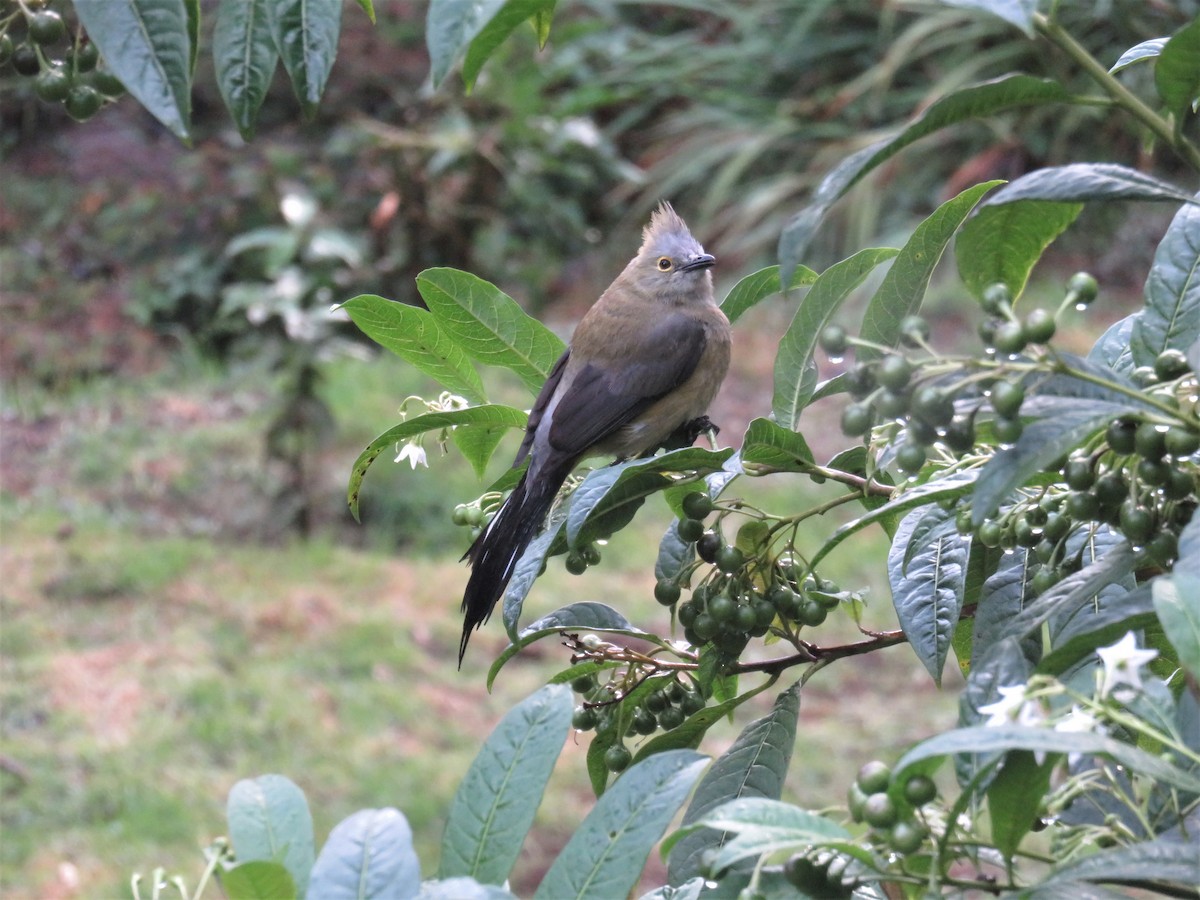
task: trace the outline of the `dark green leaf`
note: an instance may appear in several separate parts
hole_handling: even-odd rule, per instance
[[[550,0],[535,16],[532,23],[537,40],[539,49],[544,49],[548,42],[551,28],[554,10],[557,0]]]
[[[1037,671],[1053,675],[1061,675],[1098,648],[1114,644],[1126,633],[1147,628],[1157,622],[1149,584],[1144,584],[1097,609],[1096,604],[1090,603],[1080,607],[1076,623],[1072,629],[1057,636],[1052,650],[1038,663]],[[1041,644],[1041,634],[1035,631],[1025,639]]]
[[[1104,365],[1119,375],[1128,376],[1135,367],[1131,349],[1131,339],[1137,315],[1133,314],[1119,320],[1109,327],[1089,351],[1087,360]]]
[[[1008,286],[1013,297],[1019,296],[1025,287],[1030,272],[1045,250],[1075,219],[1083,207],[1077,203],[1063,203],[1040,200],[1028,200],[1000,205],[986,202],[965,222],[956,239],[955,252],[960,277],[971,292],[979,298],[989,285],[1000,282]]]
[[[1052,757],[1039,763],[1032,752],[1018,750],[1009,752],[987,790],[988,809],[991,828],[990,835],[992,843],[1010,861],[1021,842],[1035,824],[1049,786],[1051,772],[1058,760]]]
[[[927,759],[961,753],[983,753],[1019,750],[1106,756],[1135,772],[1187,791],[1200,791],[1200,776],[1180,769],[1157,756],[1125,743],[1095,732],[1063,732],[1047,728],[1014,726],[979,726],[954,730],[937,735],[919,744],[904,754],[894,768],[894,778],[905,780],[918,764]]]
[[[957,533],[956,516],[936,505],[920,511],[922,515],[912,514],[918,518],[916,524],[910,531],[901,563],[901,575],[906,578],[909,565],[917,554],[927,549],[934,543]]]
[[[905,147],[919,139],[953,124],[1020,107],[1069,102],[1070,96],[1062,85],[1055,81],[1017,74],[965,87],[938,100],[895,136],[865,148],[847,158],[821,182],[810,205],[787,223],[781,236],[778,250],[782,276],[786,277],[795,268],[830,206],[865,175]]]
[[[982,196],[1001,181],[990,181],[971,187],[943,204],[919,225],[899,253],[866,309],[860,334],[863,339],[892,347],[899,341],[899,323],[919,309],[933,271],[954,233]],[[875,359],[881,353],[869,347],[856,348],[856,360]]]
[[[1115,573],[1108,583],[1101,586],[1087,602],[1073,609],[1066,607],[1047,618],[1046,635],[1052,648],[1057,648],[1076,635],[1094,630],[1097,626],[1136,608],[1131,592],[1137,587],[1133,572]],[[1078,555],[1086,566],[1124,544],[1125,538],[1112,528],[1102,526],[1093,530],[1082,530],[1071,534],[1066,543],[1065,552],[1068,556]]]
[[[188,75],[190,80],[194,80],[194,76],[199,54],[201,14],[201,5],[200,0],[185,0],[187,17],[187,29],[190,49]]]
[[[984,466],[973,495],[972,521],[977,526],[990,516],[1020,487],[1054,460],[1082,444],[1084,440],[1106,425],[1120,413],[1120,408],[1105,403],[1102,411],[1065,412],[1054,418],[1041,419],[1026,426],[1016,444],[998,451]]]
[[[1004,638],[1008,621],[1023,610],[1035,597],[1028,586],[1036,563],[1027,549],[1019,548],[1014,552],[1003,554],[995,572],[985,581],[974,621],[972,659],[981,659],[993,644]],[[1037,634],[1022,639],[1022,651],[1029,660],[1036,660],[1041,651],[1041,635]]]
[[[646,638],[646,633],[630,624],[626,618],[614,609],[602,603],[590,601],[571,604],[556,610],[532,623],[520,632],[518,640],[508,646],[490,667],[487,683],[489,691],[495,678],[503,666],[524,647],[551,634],[559,634],[565,631],[588,631],[629,635]]]
[[[313,821],[304,794],[295,784],[282,775],[268,774],[257,778],[238,781],[230,791],[227,803],[227,817],[230,840],[239,861],[272,861],[282,864],[289,873],[297,893],[304,894],[314,859]]]
[[[1186,352],[1200,337],[1200,216],[1200,206],[1190,203],[1184,205],[1175,216],[1157,250],[1145,287],[1146,304],[1134,324],[1131,345],[1134,360],[1137,365],[1153,365],[1155,359],[1164,349],[1175,349]]]
[[[570,547],[577,547],[615,531],[611,526],[618,523],[622,526],[648,496],[671,485],[674,480],[670,475],[683,472],[717,472],[732,455],[732,449],[711,451],[696,447],[689,447],[645,459],[635,459],[592,471],[571,496],[567,522],[567,534]]]
[[[341,306],[364,334],[435,380],[448,390],[461,395],[475,403],[486,403],[485,390],[478,374],[464,350],[441,327],[430,311],[365,293],[347,301]]]
[[[505,884],[543,796],[544,790],[569,730],[573,706],[573,693],[568,685],[547,685],[511,709],[494,729],[469,768],[452,801],[443,836],[439,879],[465,875],[485,884]]]
[[[766,267],[742,278],[727,294],[721,304],[721,308],[732,324],[745,312],[761,301],[781,292],[779,265]],[[803,266],[797,266],[788,289],[791,289],[813,283],[817,278],[817,272]]]
[[[534,895],[541,900],[566,900],[570,898],[594,898],[601,900],[626,896],[637,882],[649,852],[662,835],[709,760],[691,750],[674,750],[654,755],[632,766],[601,797],[550,867]]]
[[[1194,105],[1200,96],[1200,18],[1194,18],[1191,22],[1173,35],[1163,47],[1155,66],[1155,81],[1158,92],[1168,110],[1175,118],[1178,126],[1193,110]]]
[[[528,416],[520,410],[500,405],[485,405],[446,412],[430,413],[412,418],[393,427],[372,441],[360,454],[353,466],[348,488],[347,500],[352,513],[357,519],[361,484],[367,470],[383,451],[407,439],[426,432],[458,425],[524,429]]]
[[[340,822],[331,832],[314,865],[306,896],[314,900],[400,900],[417,896],[421,885],[419,863],[412,844],[412,832],[404,815],[394,808],[362,809]]]
[[[991,13],[1023,31],[1029,38],[1034,36],[1033,20],[1038,8],[1037,0],[939,0],[945,5]]]
[[[340,32],[343,0],[272,0],[270,20],[271,32],[278,52],[306,116],[314,115],[335,60]]]
[[[747,726],[727,751],[718,758],[700,782],[683,818],[682,827],[693,824],[730,800],[749,797],[779,799],[794,745],[800,702],[800,686],[798,682],[777,697],[772,712]],[[703,874],[701,860],[708,849],[719,848],[726,840],[725,833],[704,829],[691,834],[674,845],[668,861],[668,878],[673,885]]]
[[[272,34],[268,9],[270,0],[220,0],[213,35],[213,58],[217,82],[224,102],[243,138],[248,141],[253,137],[259,109],[265,97],[277,65],[278,54]]]
[[[431,77],[434,88],[440,84],[458,55],[488,24],[506,4],[505,0],[431,0],[426,22],[426,40],[431,62]]]
[[[468,93],[472,89],[481,68],[503,41],[523,22],[537,19],[543,12],[552,11],[556,0],[507,0],[503,5],[469,43],[462,71],[462,76]]]
[[[531,542],[516,563],[503,597],[503,619],[506,631],[511,641],[517,643],[519,623],[524,601],[544,566],[547,558],[551,555],[556,543],[560,543],[564,520],[559,516],[548,524],[545,531]]]
[[[191,89],[190,65],[191,51],[187,8],[183,0],[75,0],[75,10],[91,41],[95,43],[109,68],[134,98],[165,126],[185,142],[190,141]]]
[[[1164,38],[1156,38],[1143,41],[1127,50],[1122,54],[1114,65],[1109,69],[1109,73],[1114,74],[1137,62],[1157,58],[1168,40]]]
[[[286,900],[300,896],[296,884],[286,868],[278,862],[262,860],[251,860],[242,862],[228,869],[218,869],[220,884],[229,900]]]
[[[695,557],[694,544],[685,541],[679,536],[677,519],[669,525],[660,542],[658,555],[655,566],[655,579],[674,579]]]
[[[770,471],[800,472],[812,469],[814,457],[801,433],[783,428],[774,421],[760,417],[752,420],[743,438],[741,456],[743,465],[751,475],[756,467],[763,467]]]
[[[424,270],[417,278],[418,290],[441,327],[474,359],[484,364],[504,367],[514,372],[535,395],[539,391],[566,345],[542,324],[528,315],[510,298],[493,285],[469,273],[447,268]]]
[[[961,613],[969,540],[955,532],[931,541],[914,556],[905,574],[903,565],[907,547],[915,529],[927,512],[918,508],[902,520],[893,540],[888,558],[888,570],[894,604],[902,630],[919,659],[939,686],[952,638]],[[939,509],[947,518],[954,519],[955,511],[944,512]]]
[[[1194,678],[1200,679],[1200,578],[1178,571],[1169,576],[1163,575],[1155,579],[1152,586],[1154,607],[1167,637],[1176,651],[1179,662]]]
[[[1111,163],[1077,163],[1039,169],[1022,176],[999,190],[985,202],[985,206],[1000,205],[1029,201],[1050,201],[1072,203],[1101,200],[1191,201],[1192,195],[1176,186],[1134,169]]]
[[[1174,571],[1178,573],[1184,573],[1191,577],[1200,579],[1200,518],[1194,515],[1192,519],[1179,535],[1179,553]]]
[[[1161,882],[1175,882],[1192,890],[1200,881],[1200,856],[1193,841],[1170,841],[1161,838],[1157,840],[1099,850],[1095,853],[1057,867],[1046,877],[1049,884],[1061,881],[1092,881],[1144,886],[1151,890]]]
[[[812,370],[814,353],[821,330],[848,296],[879,264],[896,256],[899,251],[889,248],[864,249],[832,266],[820,275],[802,301],[792,321],[780,342],[774,366],[774,390],[772,406],[777,422],[791,430],[796,430],[800,414],[811,399],[815,390],[815,374]]]
[[[451,436],[456,446],[462,454],[471,464],[477,476],[482,479],[488,464],[497,446],[509,429],[505,426],[485,425],[460,425],[452,431]]]

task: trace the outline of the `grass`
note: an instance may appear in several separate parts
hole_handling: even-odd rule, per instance
[[[480,489],[463,462],[431,458],[433,472],[414,472],[381,458],[367,480],[365,527],[349,526],[340,510],[345,476],[362,443],[393,422],[399,402],[420,384],[407,383],[386,363],[345,362],[331,368],[324,390],[343,421],[339,439],[322,454],[323,529],[309,542],[249,540],[251,512],[270,479],[258,445],[269,392],[195,366],[141,381],[92,382],[66,394],[6,389],[6,416],[22,427],[5,440],[16,449],[0,504],[3,533],[0,648],[0,895],[31,899],[77,889],[85,897],[127,896],[129,875],[162,866],[193,884],[203,864],[200,850],[222,831],[225,796],[237,779],[275,771],[292,777],[308,794],[320,842],[339,819],[362,807],[398,806],[410,820],[425,874],[436,870],[444,811],[483,736],[507,709],[569,663],[565,652],[551,641],[508,664],[491,695],[484,689],[485,670],[506,642],[496,621],[476,636],[462,671],[457,671],[458,599],[465,573],[456,560],[467,536],[449,524],[449,507]],[[939,693],[904,647],[843,662],[816,678],[805,692],[787,797],[812,808],[838,804],[857,766],[871,757],[893,758],[902,746],[953,722],[954,692]],[[603,563],[579,579],[554,562],[529,599],[526,618],[576,599],[603,599],[639,623],[666,628],[665,612],[652,599],[652,551],[670,516],[655,500],[603,550]],[[592,803],[583,764],[587,736],[569,741],[512,881],[517,894],[526,895]],[[846,586],[870,588],[872,626],[895,627],[877,565],[886,547],[880,537],[863,535],[832,556],[827,574]],[[797,479],[779,477],[741,483],[755,502],[780,510],[825,497]],[[702,749],[719,753],[746,722],[769,709],[770,695],[746,705],[733,724],[716,727]],[[821,627],[821,641],[853,640],[855,627],[844,615]],[[40,429],[50,434],[33,452],[22,448]],[[663,871],[652,856],[648,884]]]

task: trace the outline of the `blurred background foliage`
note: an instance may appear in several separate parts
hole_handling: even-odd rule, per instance
[[[413,277],[426,266],[457,266],[494,282],[563,331],[629,257],[650,207],[670,198],[720,260],[723,286],[772,259],[781,227],[830,168],[952,88],[1019,69],[1085,88],[1068,63],[993,18],[920,0],[561,1],[546,51],[524,29],[499,49],[468,96],[454,78],[430,90],[422,2],[376,0],[378,26],[348,9],[337,63],[316,119],[302,123],[289,87],[277,78],[253,143],[244,145],[222,110],[210,72],[197,75],[194,149],[184,149],[131,101],[118,102],[83,125],[38,100],[27,80],[0,66],[0,379],[0,522],[4,529],[1,659],[5,685],[0,746],[5,838],[0,844],[0,884],[6,897],[78,892],[59,861],[84,859],[105,894],[153,847],[184,861],[220,818],[221,797],[234,778],[273,768],[319,771],[324,783],[303,785],[330,822],[343,812],[437,784],[425,808],[403,803],[433,860],[437,817],[458,777],[439,752],[459,733],[464,764],[483,729],[461,697],[481,682],[478,671],[455,677],[450,659],[461,570],[447,560],[464,539],[449,522],[452,503],[479,490],[466,467],[435,463],[433,478],[378,465],[363,503],[367,529],[348,522],[343,489],[355,452],[396,419],[402,398],[430,387],[367,346],[329,306],[364,291],[418,303]],[[975,182],[1078,159],[1150,166],[1146,150],[1101,110],[1020,112],[954,130],[897,156],[844,201],[805,261],[818,270],[856,247],[894,242],[942,199]],[[1117,215],[1088,210],[1047,262],[1047,278],[1088,263],[1112,297],[1137,293],[1165,219],[1159,210]],[[1066,27],[1107,65],[1138,41],[1168,34],[1200,11],[1197,0],[1066,0],[1058,8]],[[768,408],[777,311],[763,310],[739,336],[740,358],[714,418],[730,429]],[[124,735],[93,731],[95,712],[55,697],[110,677],[156,688]],[[395,688],[416,678],[449,684],[463,721],[435,736]],[[593,589],[643,597],[653,611],[644,559],[622,564],[618,549]],[[928,717],[953,708],[913,689],[916,712],[883,741],[899,745]],[[860,762],[829,751],[805,777],[808,791]],[[170,656],[95,656],[106,647],[168,637]],[[345,546],[407,553],[403,573],[343,552]],[[399,753],[426,754],[441,776],[387,770]],[[861,730],[875,738],[889,699],[863,699]],[[860,687],[911,680],[908,657],[892,673],[858,672]],[[534,674],[485,703],[487,719],[538,681]],[[288,740],[311,717],[325,728],[303,749]],[[1146,97],[1150,67],[1131,67],[1120,78]],[[650,521],[629,543],[655,541],[662,522]],[[553,856],[553,828],[527,865]],[[144,771],[165,771],[166,782],[136,785]],[[297,598],[302,614],[275,605],[276,596]],[[1171,177],[1172,159],[1158,156],[1156,173]],[[288,708],[299,695],[314,706],[309,714]]]

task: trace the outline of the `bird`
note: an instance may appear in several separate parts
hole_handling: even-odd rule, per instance
[[[652,214],[637,253],[580,320],[567,347],[552,368],[529,413],[525,433],[513,463],[515,469],[528,459],[528,467],[508,497],[462,557],[472,567],[462,600],[464,622],[459,651],[460,668],[472,633],[486,622],[506,588],[519,558],[540,529],[566,479],[584,458],[610,454],[618,461],[652,453],[667,441],[688,444],[713,427],[705,414],[728,370],[731,353],[730,323],[715,301],[711,271],[716,257],[707,253],[669,203],[663,201]]]

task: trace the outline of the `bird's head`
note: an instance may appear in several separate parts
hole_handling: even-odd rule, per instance
[[[699,294],[711,295],[711,274],[709,270],[715,263],[715,257],[707,253],[690,232],[686,224],[667,202],[663,202],[655,211],[643,233],[643,242],[630,267],[639,286],[651,290],[655,295],[674,300],[695,297]]]

